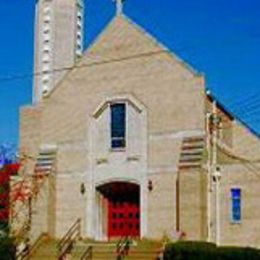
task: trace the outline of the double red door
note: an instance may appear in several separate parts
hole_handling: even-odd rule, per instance
[[[110,203],[109,201],[108,218],[108,236],[109,238],[113,237],[117,237],[126,236],[136,237],[140,236],[140,211],[138,203],[133,202],[129,202],[111,201]]]

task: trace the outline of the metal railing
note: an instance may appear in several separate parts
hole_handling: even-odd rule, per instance
[[[29,221],[25,221],[19,230],[16,231],[18,232],[14,232],[14,230],[11,231],[11,236],[15,237],[15,242],[17,243],[22,240],[26,240],[24,239],[28,237],[28,234],[30,230],[30,226],[28,222]]]
[[[125,258],[124,257],[128,255],[130,247],[131,241],[127,236],[126,237],[122,237],[117,244],[116,252],[117,254],[117,260],[121,260]]]
[[[91,260],[93,256],[93,247],[91,246],[90,245],[82,255],[80,259],[81,260]]]
[[[65,259],[66,255],[70,253],[72,251],[75,241],[80,238],[81,232],[81,220],[79,219],[77,219],[75,223],[74,223],[63,237],[62,237],[57,246],[58,250],[58,260],[62,260]]]
[[[23,250],[16,255],[16,259],[22,260],[23,259],[30,259],[30,257],[38,248],[44,239],[45,237],[46,239],[47,235],[46,233],[42,233],[35,241],[30,247],[28,244],[25,244],[25,246]]]

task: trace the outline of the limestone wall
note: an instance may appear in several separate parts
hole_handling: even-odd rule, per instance
[[[58,149],[57,160],[57,171],[55,203],[53,218],[50,229],[58,237],[65,233],[71,224],[80,216],[86,222],[91,216],[85,208],[89,196],[94,196],[89,192],[89,187],[94,187],[93,181],[102,182],[117,172],[127,180],[133,180],[133,175],[144,174],[137,178],[142,183],[143,197],[149,191],[145,190],[149,178],[154,182],[154,191],[148,194],[148,201],[143,207],[148,208],[147,223],[147,233],[154,237],[159,237],[165,232],[170,232],[174,229],[176,220],[175,199],[176,170],[179,157],[180,142],[185,134],[192,135],[194,131],[204,131],[204,79],[188,69],[186,65],[155,42],[125,18],[119,17],[112,22],[104,33],[93,46],[89,49],[77,68],[69,72],[66,76],[44,100],[41,106],[41,124],[33,130],[22,128],[21,132],[24,137],[39,127],[39,132],[36,136],[37,145],[48,144],[56,144]],[[130,113],[128,124],[136,130],[129,132],[129,150],[120,152],[116,159],[112,159],[116,156],[107,148],[101,147],[99,142],[93,147],[93,137],[90,126],[95,118],[95,112],[106,99],[112,100],[119,96],[131,97],[143,106],[146,114],[143,130],[139,131],[137,117]],[[104,154],[108,156],[108,161],[112,162],[111,167],[101,170],[107,165],[97,166],[97,162]],[[85,183],[87,192],[84,196],[80,192],[80,184]],[[126,158],[140,155],[138,161],[131,161]],[[158,219],[162,220],[162,225],[158,227]],[[93,172],[98,175],[92,179]],[[144,145],[139,146],[137,139]],[[25,143],[29,140],[24,138]]]
[[[222,175],[220,185],[220,202],[221,208],[220,221],[221,225],[220,238],[221,236],[220,243],[227,245],[232,245],[251,246],[260,247],[260,215],[259,198],[260,194],[259,183],[259,170],[260,165],[258,164],[254,170],[242,164],[235,164],[231,165],[222,165]],[[237,223],[232,222],[231,213],[232,213],[231,192],[232,188],[241,188],[241,221]]]
[[[186,239],[193,240],[205,240],[207,235],[207,181],[206,172],[199,170],[191,170],[189,171],[181,171],[179,174],[179,212],[180,230],[185,233]]]
[[[172,237],[176,228],[176,180],[177,174],[173,172],[162,172],[151,175],[149,175],[149,179],[152,183],[153,189],[148,192],[148,232],[147,237],[154,239],[161,239],[165,236]]]

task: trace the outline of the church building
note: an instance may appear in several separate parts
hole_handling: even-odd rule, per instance
[[[80,219],[82,237],[105,241],[124,236],[159,240],[163,238],[211,241],[223,245],[260,246],[260,147],[259,136],[231,114],[220,101],[216,100],[213,94],[206,90],[204,76],[195,71],[165,46],[124,14],[122,1],[116,1],[116,14],[90,47],[83,51],[84,12],[83,0],[38,0],[36,11],[35,34],[35,72],[33,104],[21,108],[20,123],[20,146],[23,152],[34,159],[26,163],[23,173],[34,181],[39,174],[46,176],[32,202],[30,214],[30,236],[33,241],[44,232],[55,238],[61,238],[76,220]]]

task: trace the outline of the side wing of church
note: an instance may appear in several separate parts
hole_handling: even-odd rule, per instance
[[[32,175],[44,172],[48,176],[39,189],[37,198],[33,199],[32,207],[30,236],[35,239],[43,232],[58,238],[63,236],[69,228],[77,219],[81,220],[82,236],[99,240],[106,240],[117,237],[130,236],[142,238],[159,239],[166,236],[177,239],[180,235],[187,239],[213,241],[219,244],[260,246],[260,208],[257,201],[260,196],[259,184],[260,146],[259,139],[238,122],[211,96],[206,94],[204,78],[192,70],[183,62],[120,12],[110,23],[94,43],[52,89],[42,89],[44,95],[40,94],[38,86],[37,102],[32,106],[22,108],[20,129],[21,147],[25,153],[36,159],[27,163],[27,174]]]

